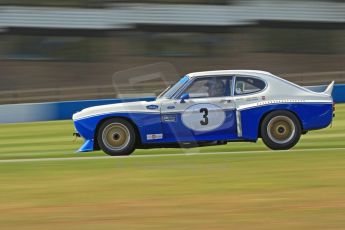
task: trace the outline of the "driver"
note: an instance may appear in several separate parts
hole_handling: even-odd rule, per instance
[[[208,87],[208,93],[209,97],[218,97],[225,96],[225,92],[226,88],[225,85],[222,80],[218,79],[211,79],[206,82],[208,83],[205,83],[205,86]]]

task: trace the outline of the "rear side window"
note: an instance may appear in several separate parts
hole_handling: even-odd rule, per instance
[[[263,81],[259,79],[250,77],[236,77],[235,88],[235,95],[241,95],[250,94],[258,92],[262,90],[266,87],[266,83]]]

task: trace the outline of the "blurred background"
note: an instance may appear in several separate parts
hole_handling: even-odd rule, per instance
[[[256,69],[269,71],[296,83],[304,85],[325,84],[335,79],[337,83],[345,83],[345,0],[339,0],[258,0],[254,1],[238,0],[0,0],[0,104],[88,99],[112,98],[121,97],[119,90],[137,95],[150,93],[161,90],[187,73],[197,71],[225,69]],[[164,76],[164,81],[154,81],[146,83],[128,83],[131,71],[124,74],[113,74],[125,70],[161,62],[170,64],[174,70]],[[114,78],[117,85],[113,86]]]

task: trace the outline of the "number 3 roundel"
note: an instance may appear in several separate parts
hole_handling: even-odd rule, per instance
[[[195,131],[210,131],[215,129],[219,127],[224,123],[225,119],[225,113],[222,108],[216,105],[204,103],[205,104],[199,104],[193,105],[187,108],[182,114],[182,121],[185,126]]]

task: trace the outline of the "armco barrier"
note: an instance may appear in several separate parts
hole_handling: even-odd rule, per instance
[[[14,104],[6,105],[0,105],[0,123],[13,123],[26,122],[43,121],[64,120],[71,119],[73,114],[85,108],[93,106],[117,103],[124,102],[130,102],[142,100],[151,101],[155,99],[152,97],[148,97],[144,98],[116,99],[96,100],[74,101],[43,103]],[[336,103],[345,103],[345,84],[341,84],[339,85],[335,85],[333,92],[333,98]],[[308,87],[315,91],[321,92],[325,90],[326,86],[315,86],[311,87]]]

